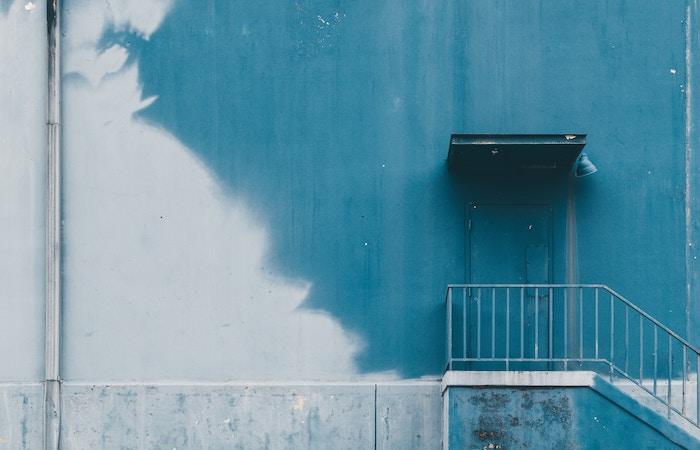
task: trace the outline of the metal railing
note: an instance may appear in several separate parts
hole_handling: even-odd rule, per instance
[[[454,284],[448,286],[446,297],[447,315],[447,370],[592,370],[609,377],[612,383],[638,386],[664,405],[669,415],[676,413],[700,428],[700,351],[667,327],[605,285],[541,284]]]

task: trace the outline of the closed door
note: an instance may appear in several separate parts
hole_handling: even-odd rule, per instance
[[[470,205],[467,225],[468,241],[468,273],[471,284],[550,284],[551,272],[551,208],[547,205],[488,205]],[[471,339],[470,352],[472,356],[504,358],[507,350],[509,358],[532,359],[546,357],[541,350],[546,348],[548,289],[522,288],[510,289],[507,297],[505,289],[484,289],[473,289],[470,293],[470,309],[468,313],[470,319]]]
[[[469,278],[471,283],[526,284],[548,283],[550,279],[550,267],[551,211],[548,205],[470,205],[468,222],[469,262]]]

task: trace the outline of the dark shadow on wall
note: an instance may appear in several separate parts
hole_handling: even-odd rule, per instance
[[[151,40],[143,41],[129,34],[107,33],[104,45],[120,41],[139,62],[145,96],[158,95],[158,100],[140,115],[173,133],[202,159],[232,196],[243,198],[267,229],[272,240],[269,265],[284,276],[297,277],[314,283],[304,307],[329,312],[347,329],[358,334],[367,344],[357,361],[362,372],[394,370],[407,377],[440,373],[444,356],[444,292],[446,283],[464,281],[464,227],[463,200],[451,185],[445,165],[449,134],[463,125],[462,104],[461,38],[452,31],[460,13],[448,5],[379,5],[374,2],[300,2],[281,5],[277,3],[224,1],[178,2]]]

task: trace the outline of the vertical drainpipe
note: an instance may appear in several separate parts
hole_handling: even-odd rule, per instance
[[[44,404],[44,449],[49,450],[57,450],[59,445],[61,409],[60,400],[60,376],[59,367],[60,333],[61,279],[61,152],[60,117],[61,111],[60,98],[61,94],[60,71],[60,7],[59,0],[47,0],[48,84],[47,126],[48,140],[48,150],[47,159],[48,165],[46,225],[47,229],[46,242],[45,330],[45,381]]]

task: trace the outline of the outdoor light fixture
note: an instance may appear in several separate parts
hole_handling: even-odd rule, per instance
[[[598,171],[597,167],[590,161],[586,152],[582,152],[576,160],[574,172],[574,176],[578,178],[584,177],[595,173]]]

